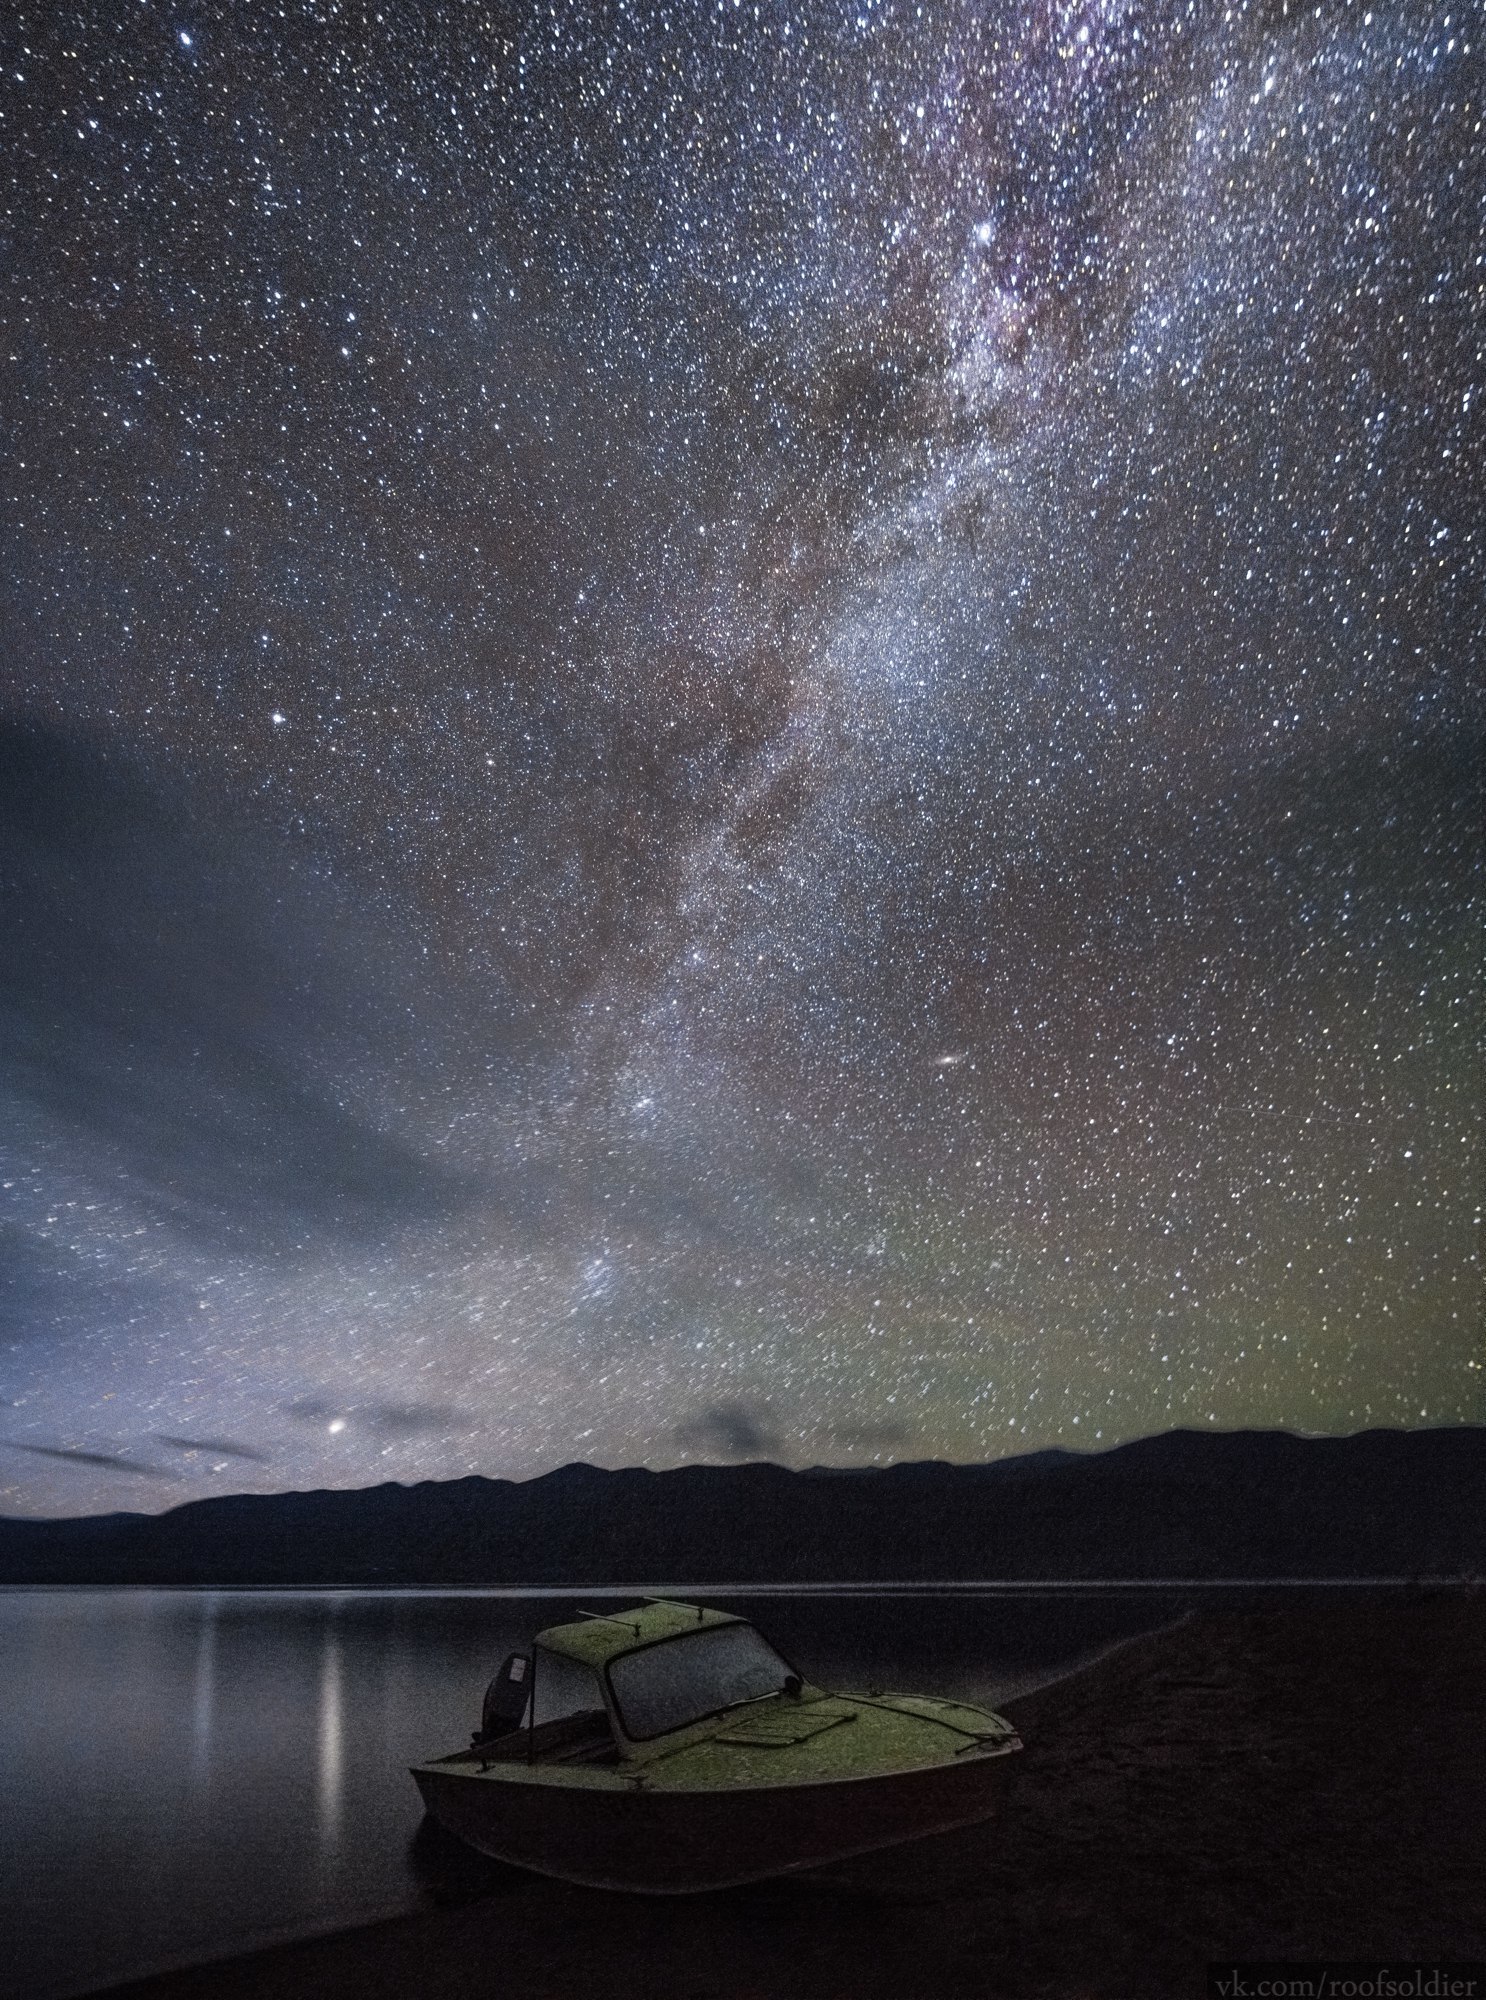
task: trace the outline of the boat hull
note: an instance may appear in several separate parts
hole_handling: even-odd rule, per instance
[[[486,1774],[455,1765],[417,1767],[412,1771],[429,1812],[449,1830],[484,1854],[510,1864],[597,1888],[653,1894],[683,1894],[723,1888],[809,1868],[992,1818],[1007,1770],[1006,1750],[997,1747],[916,1769],[797,1783],[694,1789],[556,1784],[520,1775]]]

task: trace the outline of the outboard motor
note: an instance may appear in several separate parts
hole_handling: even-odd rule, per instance
[[[508,1735],[519,1727],[525,1712],[529,1692],[531,1663],[528,1656],[520,1652],[509,1655],[496,1678],[489,1684],[484,1697],[481,1728],[472,1735],[472,1743],[477,1744]]]

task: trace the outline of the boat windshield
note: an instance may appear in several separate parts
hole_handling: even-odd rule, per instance
[[[709,1627],[620,1656],[608,1664],[609,1681],[622,1726],[631,1741],[647,1740],[714,1715],[730,1707],[780,1693],[793,1671],[752,1626],[740,1623]]]

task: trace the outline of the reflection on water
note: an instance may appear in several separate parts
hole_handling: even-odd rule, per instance
[[[217,1626],[217,1593],[207,1593],[200,1600],[199,1625],[192,1712],[193,1772],[198,1782],[205,1776],[209,1760],[214,1705]]]
[[[322,1857],[331,1858],[339,1846],[342,1808],[343,1742],[340,1639],[333,1603],[325,1624],[318,1715],[318,1812],[319,1840]]]
[[[422,1811],[407,1765],[467,1743],[491,1672],[540,1627],[571,1617],[577,1600],[554,1592],[532,1599],[483,1594],[0,1589],[0,1992],[53,2000],[159,1967],[205,1960],[271,1937],[304,1934],[418,1906],[440,1874],[414,1846]],[[755,1604],[727,1597],[823,1686],[881,1685],[995,1701],[1171,1613],[1163,1600],[770,1597]]]

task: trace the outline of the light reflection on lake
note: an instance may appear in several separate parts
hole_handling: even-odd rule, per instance
[[[335,1616],[336,1606],[332,1606],[324,1628],[317,1731],[318,1739],[318,1803],[319,1833],[322,1856],[331,1857],[339,1845],[341,1832],[343,1733],[340,1638]]]
[[[328,1929],[419,1906],[429,1895],[411,1847],[423,1813],[406,1767],[469,1741],[486,1683],[507,1652],[575,1612],[578,1595],[0,1589],[0,1991],[24,2000],[58,2000],[150,1970],[222,1956],[254,1943]],[[996,1702],[1127,1634],[1170,1616],[1170,1599],[822,1597],[781,1593],[755,1603],[719,1594],[715,1600],[754,1616],[787,1655],[825,1686],[893,1685]],[[634,1601],[634,1591],[584,1603]]]

